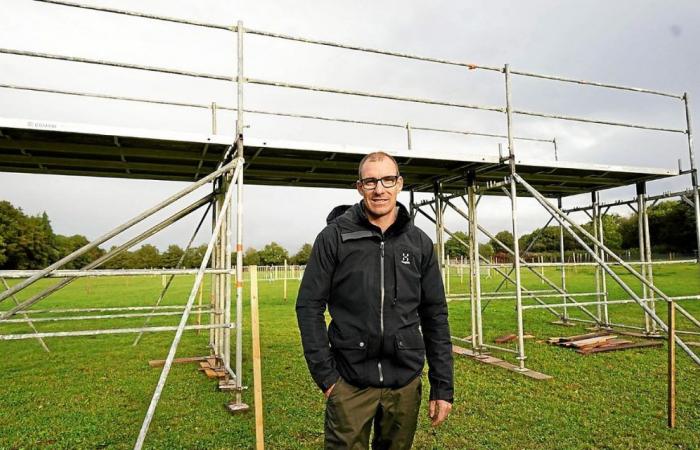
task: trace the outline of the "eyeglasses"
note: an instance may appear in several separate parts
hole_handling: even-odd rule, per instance
[[[393,176],[387,176],[380,178],[365,178],[358,181],[362,186],[366,190],[374,190],[377,186],[380,181],[384,188],[391,188],[395,187],[400,176],[395,175]]]

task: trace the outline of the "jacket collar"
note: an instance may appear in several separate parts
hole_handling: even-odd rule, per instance
[[[354,205],[344,205],[334,208],[328,216],[327,221],[329,224],[335,222],[340,226],[342,231],[346,232],[369,231],[380,236],[382,235],[380,228],[370,222],[365,211],[364,202],[362,201]],[[386,230],[385,235],[400,234],[408,230],[412,225],[411,218],[405,206],[397,201],[398,214],[395,222]]]

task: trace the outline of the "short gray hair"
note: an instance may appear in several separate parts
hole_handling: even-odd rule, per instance
[[[396,175],[400,177],[400,171],[399,166],[397,162],[394,157],[385,152],[381,151],[377,151],[368,154],[363,157],[358,166],[358,179],[362,179],[362,168],[366,162],[375,162],[380,161],[384,159],[390,159],[394,164],[396,168]]]

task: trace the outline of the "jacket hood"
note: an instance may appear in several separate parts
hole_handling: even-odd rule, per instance
[[[332,209],[326,219],[327,223],[328,224],[332,223],[336,219],[342,215],[349,209],[353,206],[351,205],[339,205]]]

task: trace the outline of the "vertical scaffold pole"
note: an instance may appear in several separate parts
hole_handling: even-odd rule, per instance
[[[414,191],[412,188],[409,193],[410,197],[409,204],[409,211],[412,223],[414,221],[416,213],[415,208],[415,196]]]
[[[559,238],[560,260],[561,264],[560,268],[561,272],[561,287],[562,291],[566,292],[566,264],[565,257],[564,234],[564,228],[560,223],[559,228]],[[569,318],[568,313],[568,307],[564,305],[561,321],[567,323]],[[557,200],[558,208],[562,210],[562,198],[558,196]],[[567,296],[562,296],[563,302],[565,305],[567,302]]]
[[[407,140],[407,148],[408,150],[412,150],[412,143],[411,128],[410,123],[407,122],[406,124]]]
[[[511,78],[509,65],[505,64],[503,71],[505,76],[506,110],[510,176],[510,189],[511,211],[513,242],[513,249],[514,253],[513,260],[516,284],[515,288],[516,302],[516,311],[518,338],[518,352],[519,370],[525,370],[524,328],[523,321],[521,271],[520,264],[520,252],[518,238],[517,205],[517,188],[515,176],[516,172],[516,165],[514,144],[512,128]]]
[[[483,348],[483,333],[481,303],[480,266],[480,257],[478,237],[477,218],[476,181],[476,173],[470,170],[467,174],[468,202],[469,224],[470,266],[471,285],[473,285],[474,305],[476,313],[476,324],[475,331],[477,338],[476,343],[478,352]]]
[[[217,325],[221,323],[221,311],[220,307],[221,297],[221,274],[217,273],[212,276],[214,281],[212,294],[213,296],[213,323]],[[216,217],[218,222],[223,205],[221,196],[223,195],[222,190],[224,187],[223,180],[220,176],[215,182],[217,189],[215,204]],[[211,264],[212,269],[221,269],[221,248],[220,244],[221,236],[221,231],[212,251]],[[222,356],[221,349],[221,330],[217,328],[212,331],[214,335],[213,344],[213,352],[218,365],[221,361]]]
[[[471,334],[470,338],[473,350],[478,353],[479,349],[478,340],[477,314],[481,313],[480,308],[477,308],[476,299],[476,288],[474,268],[475,266],[473,248],[474,244],[472,223],[471,206],[469,203],[469,195],[468,198],[468,209],[467,213],[468,229],[468,251],[469,273],[469,288],[470,308],[471,330]]]
[[[687,135],[689,154],[692,187],[693,189],[693,198],[695,214],[696,235],[697,243],[697,252],[696,254],[697,262],[700,263],[700,192],[698,184],[698,170],[695,163],[692,134],[691,119],[689,104],[689,98],[688,93],[684,93],[683,100],[684,100],[687,126]]]
[[[435,207],[436,221],[436,234],[437,256],[438,262],[442,277],[443,286],[446,286],[446,273],[445,266],[444,243],[444,233],[443,216],[444,208],[442,200],[440,196],[441,192],[441,182],[435,182],[434,185]]]
[[[608,302],[607,279],[607,274],[603,267],[599,265],[601,273],[601,293],[603,300],[603,324],[608,328],[610,322],[609,317]],[[605,213],[598,210],[598,220],[599,240],[603,246],[604,244],[605,235],[603,221]],[[606,254],[601,246],[599,255],[602,261],[606,262]],[[598,203],[600,206],[600,200],[599,193],[596,192]]]
[[[224,265],[227,272],[223,277],[225,285],[224,296],[224,323],[231,323],[231,309],[232,291],[231,286],[232,278],[231,274],[232,266],[232,229],[232,219],[233,197],[231,197],[229,206],[227,206],[225,222],[225,233],[222,237],[225,243],[224,247],[225,255]],[[223,333],[224,345],[223,349],[224,357],[224,367],[229,375],[233,373],[230,363],[231,337],[231,332],[230,328],[224,328]],[[227,175],[226,180],[226,189],[230,185],[231,179]]]
[[[676,416],[676,347],[675,349],[676,329],[675,304],[672,298],[667,302],[668,312],[668,385],[667,401],[668,401],[667,413],[668,425],[669,428],[675,428]]]
[[[645,261],[646,255],[645,244],[646,242],[644,230],[644,216],[646,213],[645,199],[646,189],[646,185],[643,181],[636,183],[637,204],[638,224],[639,250],[640,272],[643,278],[647,278]],[[644,316],[645,322],[645,333],[650,334],[652,329],[650,316],[645,312]],[[648,296],[646,283],[642,283],[642,299],[644,304],[648,306],[647,301]]]
[[[591,220],[592,228],[592,233],[596,240],[600,240],[600,234],[598,226],[599,224],[599,212],[598,193],[594,191],[591,194],[591,207],[592,216]],[[596,264],[594,274],[595,283],[597,318],[599,323],[602,323],[602,309],[600,291],[601,293],[601,282],[600,278],[602,268]],[[598,255],[600,254],[600,249],[598,245],[594,243],[593,248],[594,252]]]
[[[236,274],[236,403],[241,405],[241,395],[243,387],[242,380],[242,374],[243,370],[242,363],[243,325],[243,236],[243,182],[244,170],[241,170],[237,180],[237,215]],[[242,160],[244,156],[244,146],[243,142],[244,122],[243,86],[244,82],[244,66],[243,51],[244,29],[242,20],[237,22],[237,69],[238,73],[237,84],[236,156]]]
[[[649,220],[647,203],[645,194],[644,205],[643,223],[644,227],[644,237],[645,241],[644,246],[645,249],[646,273],[648,281],[653,285],[654,281],[653,272],[653,263],[652,259],[649,226]],[[650,289],[649,294],[650,309],[655,312],[656,311],[655,304],[655,296],[654,291]],[[651,333],[657,333],[657,324],[652,320],[651,327]]]

